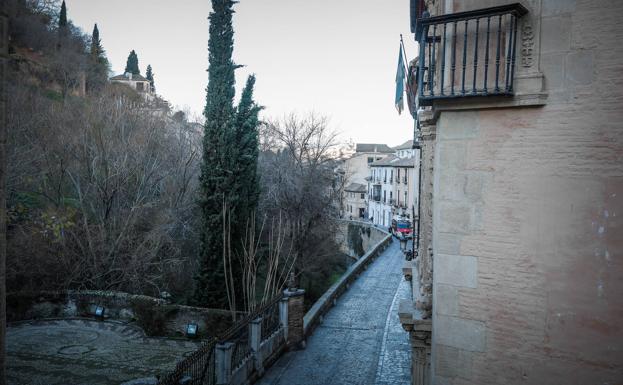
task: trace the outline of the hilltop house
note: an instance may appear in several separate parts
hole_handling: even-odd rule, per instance
[[[145,95],[153,95],[153,90],[149,80],[139,74],[133,74],[127,71],[126,73],[114,76],[110,79],[111,83],[116,83],[125,84],[139,93]]]

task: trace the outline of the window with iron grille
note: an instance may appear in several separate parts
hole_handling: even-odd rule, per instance
[[[520,3],[506,5],[431,17],[424,13],[417,20],[418,41],[420,45],[417,86],[419,105],[431,105],[434,100],[479,96],[512,96],[514,92],[513,85],[516,56],[517,34],[519,19],[528,12]]]

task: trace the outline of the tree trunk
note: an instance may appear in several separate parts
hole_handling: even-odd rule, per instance
[[[6,385],[6,275],[6,169],[6,142],[7,138],[6,103],[6,73],[8,58],[8,18],[5,16],[3,8],[0,12],[0,84],[2,88],[0,88],[0,385]]]

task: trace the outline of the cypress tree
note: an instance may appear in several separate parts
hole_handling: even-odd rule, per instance
[[[240,198],[239,209],[236,213],[242,226],[243,231],[247,219],[251,217],[257,206],[259,198],[259,179],[257,173],[257,163],[259,152],[259,136],[258,132],[259,120],[259,111],[263,108],[254,102],[253,98],[253,94],[256,76],[252,75],[248,77],[245,87],[242,92],[240,102],[237,108],[235,125],[237,148],[239,152],[237,159],[237,166],[240,183],[240,189],[239,194]]]
[[[233,46],[233,34],[232,19],[234,0],[212,0],[212,11],[209,16],[209,61],[206,106],[204,110],[205,121],[203,144],[203,160],[200,177],[201,195],[199,203],[202,214],[200,269],[196,277],[196,286],[194,300],[199,305],[216,308],[227,308],[227,298],[223,260],[223,235],[222,210],[224,202],[232,206],[236,199],[235,176],[231,168],[232,160],[232,127],[235,111],[233,106],[235,77],[234,72],[236,67],[232,60]],[[237,225],[232,223],[232,229]]]
[[[91,45],[87,75],[87,92],[100,91],[107,83],[109,67],[109,63],[106,57],[105,52],[102,46],[97,25],[95,23],[91,40]]]
[[[138,59],[137,55],[134,50],[132,50],[129,55],[127,60],[126,67],[124,72],[128,74],[128,72],[139,76],[140,72],[138,64]]]
[[[59,18],[58,27],[58,33],[57,50],[60,50],[64,44],[68,34],[67,17],[67,11],[65,1],[63,1],[61,7]]]
[[[61,30],[67,27],[67,13],[65,1],[63,0],[61,7],[59,18],[59,30]]]
[[[90,51],[91,55],[95,58],[99,58],[103,56],[104,51],[102,47],[98,28],[96,23],[94,27],[92,34],[91,45],[91,49]]]
[[[154,83],[154,78],[153,71],[151,65],[148,65],[146,71],[146,79],[150,81],[150,85],[153,91],[154,88],[155,90]]]

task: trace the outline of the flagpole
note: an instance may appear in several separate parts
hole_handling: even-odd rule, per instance
[[[402,49],[404,59],[405,71],[406,69],[405,74],[409,75],[408,74],[408,68],[406,51],[404,46],[403,37],[401,33],[400,35],[400,42]],[[406,81],[406,76],[405,79]]]

